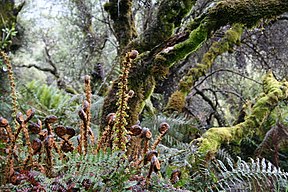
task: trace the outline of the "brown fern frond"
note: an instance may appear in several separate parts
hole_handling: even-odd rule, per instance
[[[266,133],[264,138],[260,145],[258,147],[255,152],[256,157],[257,157],[261,156],[262,152],[268,149],[272,149],[271,148],[272,145],[274,149],[274,165],[275,163],[276,167],[279,167],[279,147],[280,143],[281,143],[288,138],[288,128],[286,127],[282,124],[278,122],[277,121],[276,125],[272,126],[272,128]]]

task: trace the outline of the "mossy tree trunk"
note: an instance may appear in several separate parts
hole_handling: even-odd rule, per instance
[[[114,30],[114,34],[119,44],[120,52],[133,38],[137,37],[137,34],[135,25],[134,20],[132,16],[132,0],[108,0],[110,1],[104,4],[104,9],[108,12],[110,16],[113,21],[112,25]]]
[[[253,27],[262,18],[269,18],[283,13],[288,11],[288,0],[263,0],[259,1],[251,0],[224,0],[219,2],[205,14],[189,23],[183,31],[173,35],[175,27],[179,25],[181,20],[192,8],[195,3],[193,0],[171,1],[167,0],[163,0],[159,6],[159,8],[150,28],[148,29],[135,39],[124,40],[119,37],[125,37],[117,34],[117,19],[113,19],[114,17],[118,18],[122,12],[130,12],[121,5],[128,1],[120,1],[120,8],[117,7],[117,1],[110,0],[106,5],[106,9],[110,14],[114,22],[114,27],[115,33],[120,45],[120,48],[125,46],[123,52],[135,49],[139,51],[140,56],[134,61],[128,81],[129,89],[132,89],[135,93],[134,97],[129,100],[128,121],[128,127],[137,122],[139,114],[142,112],[146,99],[149,98],[155,87],[155,80],[164,76],[169,72],[169,68],[196,50],[219,28],[228,24],[232,25],[237,23],[241,26]],[[115,95],[117,91],[117,80],[116,80],[105,100],[103,108],[102,123],[104,123],[106,115],[111,112],[116,112],[115,104],[117,99]],[[185,94],[179,90],[180,98],[179,104],[183,105],[185,99]],[[241,32],[237,33],[232,32],[232,39],[237,41]],[[198,76],[205,75],[205,70],[210,67],[205,66],[203,70],[199,70],[200,75],[196,74]],[[129,28],[131,34],[134,28]],[[130,9],[131,5],[125,7]],[[129,38],[133,36],[125,35]]]

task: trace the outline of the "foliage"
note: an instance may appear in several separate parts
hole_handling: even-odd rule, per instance
[[[21,106],[24,111],[31,107],[37,110],[37,116],[38,114],[40,119],[52,114],[56,115],[62,122],[68,120],[66,123],[75,121],[76,116],[71,115],[79,108],[81,101],[80,102],[81,96],[74,95],[70,95],[60,90],[56,87],[52,85],[49,86],[36,81],[32,81],[26,85],[22,85],[19,96],[20,94],[19,102]]]
[[[250,159],[250,161],[244,161],[239,156],[236,162],[228,156],[225,160],[216,159],[207,166],[206,162],[201,163],[199,169],[192,175],[191,182],[188,188],[193,191],[246,191],[244,190],[253,191],[287,191],[288,173],[281,170],[265,159],[261,159],[257,158],[256,160]]]
[[[81,120],[77,122],[80,124],[80,133],[77,138],[78,145],[75,149],[73,142],[70,139],[77,135],[76,129],[71,127],[60,125],[62,124],[54,125],[59,119],[54,115],[47,116],[44,120],[37,119],[36,123],[32,121],[36,114],[34,109],[28,109],[24,116],[20,111],[16,115],[16,121],[19,125],[10,125],[7,119],[0,117],[1,141],[7,149],[2,156],[8,156],[3,169],[5,177],[1,184],[8,184],[3,187],[13,188],[16,186],[24,190],[28,187],[32,190],[68,190],[77,189],[78,185],[83,185],[85,190],[89,190],[93,184],[92,190],[110,188],[117,191],[126,188],[131,188],[139,182],[133,181],[127,185],[124,183],[130,179],[130,174],[133,170],[132,167],[139,169],[150,163],[150,167],[148,173],[140,187],[149,187],[152,173],[158,173],[160,169],[160,163],[157,157],[158,153],[156,149],[163,137],[169,129],[169,125],[164,122],[160,124],[159,130],[159,134],[152,145],[149,144],[152,135],[149,129],[138,126],[129,128],[129,135],[125,124],[122,126],[126,134],[121,135],[127,142],[130,137],[129,143],[122,143],[125,147],[119,154],[114,147],[113,152],[119,159],[108,156],[103,161],[101,153],[110,154],[111,145],[102,145],[103,152],[99,150],[94,151],[95,145],[95,140],[93,131],[90,127],[91,119],[91,96],[90,77],[85,75],[85,93],[86,97],[78,114]],[[63,103],[59,102],[62,95],[55,91],[50,94],[51,87],[43,86],[38,89],[35,97],[39,103],[46,107],[47,110]],[[110,115],[107,120],[107,131],[113,126],[113,131],[117,132],[118,126],[114,128],[113,124],[117,125],[117,113],[125,113],[125,106],[110,119]],[[122,82],[119,87],[124,86],[124,101],[122,97],[118,98],[120,104],[127,105],[126,102],[131,93],[127,93],[126,84]],[[108,144],[113,142],[115,136],[111,133],[109,138],[103,133],[99,141],[108,139]],[[134,52],[129,52],[127,64],[138,55]],[[127,70],[124,66],[123,71],[124,76],[122,81],[126,81],[128,75]],[[23,146],[19,146],[20,134],[24,136],[24,142]],[[78,151],[77,156],[70,156],[66,153]],[[34,174],[38,175],[41,172],[44,178],[39,180]],[[108,167],[112,165],[111,171],[103,166],[104,162]],[[92,165],[95,166],[95,170],[90,170]],[[102,143],[98,143],[97,149],[99,149]],[[21,156],[14,155],[14,153],[21,154]],[[62,175],[68,173],[67,178]],[[57,102],[52,102],[55,97]],[[34,89],[34,83],[30,86]],[[62,101],[66,101],[64,95]],[[115,161],[115,167],[111,164]],[[98,174],[97,168],[101,169]],[[56,169],[60,167],[60,171]]]
[[[123,191],[130,187],[128,180],[133,172],[133,168],[129,167],[128,161],[123,159],[123,153],[117,152],[105,151],[107,153],[101,152],[96,155],[92,154],[84,155],[80,155],[77,153],[70,153],[66,154],[65,160],[60,160],[57,158],[54,166],[55,168],[55,172],[57,176],[52,178],[48,178],[45,174],[38,172],[31,172],[32,177],[40,184],[35,186],[35,182],[31,183],[31,179],[25,181],[19,185],[11,187],[12,191],[13,189],[30,190],[43,189],[47,191],[60,191],[65,190],[88,191]]]
[[[17,32],[17,30],[15,28],[15,24],[10,27],[12,28],[7,28],[7,27],[2,29],[2,32],[3,36],[0,42],[0,50],[3,50],[8,46],[12,44],[12,40],[15,36],[16,38]]]
[[[196,123],[195,119],[189,117],[182,114],[177,114],[175,113],[168,116],[161,113],[155,114],[156,115],[151,115],[146,113],[143,118],[140,124],[144,127],[149,127],[154,135],[158,132],[158,127],[156,126],[162,122],[166,122],[170,125],[170,129],[166,136],[163,138],[162,143],[163,144],[168,147],[172,147],[176,148],[183,149],[187,147],[185,144],[189,143],[192,140],[200,135],[203,130],[202,131],[202,128],[195,127]]]
[[[229,166],[225,166],[222,161],[218,160],[218,164],[217,166],[219,170],[219,180],[217,181],[217,185],[220,189],[224,189],[230,191],[247,189],[251,191],[257,190],[264,191],[268,191],[272,190],[279,191],[283,191],[287,190],[288,180],[288,173],[283,171],[279,168],[276,167],[271,163],[264,159],[259,159],[253,160],[252,158],[250,162],[244,162],[239,156],[235,166],[229,158],[227,158],[227,162]]]

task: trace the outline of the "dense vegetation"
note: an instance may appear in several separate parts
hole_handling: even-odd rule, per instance
[[[177,1],[167,0],[76,0],[15,1],[5,0],[0,2],[0,185],[0,191],[257,191],[288,191],[288,163],[287,159],[288,115],[287,49],[288,43],[287,22],[288,0],[181,0]]]

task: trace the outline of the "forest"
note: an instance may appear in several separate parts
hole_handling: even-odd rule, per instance
[[[134,192],[159,191],[199,192],[216,191],[246,192],[255,191],[288,191],[288,29],[288,0],[1,0],[0,8],[0,191],[34,192],[50,191],[67,192],[82,191],[109,192],[130,191]]]

